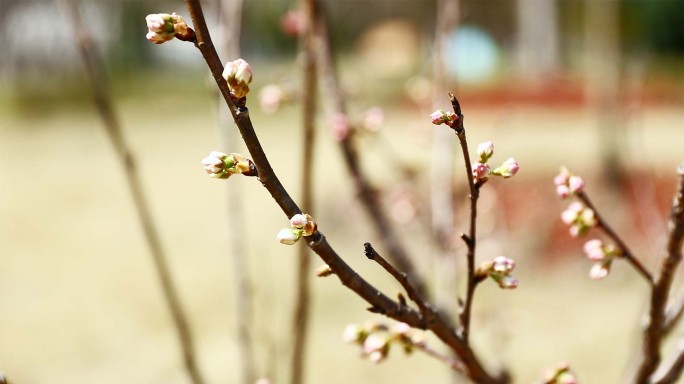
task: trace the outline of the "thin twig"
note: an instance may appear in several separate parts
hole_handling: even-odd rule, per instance
[[[142,228],[146,238],[167,305],[171,313],[181,346],[187,372],[194,384],[203,384],[203,380],[196,361],[194,341],[172,277],[164,251],[146,199],[134,157],[125,139],[108,90],[105,84],[104,67],[81,17],[77,4],[71,0],[61,0],[59,4],[70,21],[89,83],[96,108],[101,117],[112,145],[124,169],[127,181]]]
[[[467,344],[469,337],[471,314],[475,291],[479,281],[475,275],[476,228],[477,214],[477,203],[479,196],[479,188],[482,185],[474,181],[464,125],[464,116],[462,113],[460,104],[454,95],[449,94],[454,111],[458,118],[454,124],[453,128],[459,140],[464,158],[470,194],[470,209],[469,232],[467,235],[463,233],[462,237],[467,247],[467,283],[465,303],[460,314],[461,326],[460,333]]]
[[[311,214],[314,206],[313,187],[314,154],[317,87],[314,36],[314,24],[316,20],[316,2],[312,0],[300,0],[300,9],[306,16],[305,28],[300,40],[300,60],[302,60],[303,92],[302,112],[303,132],[302,185],[302,205]],[[302,243],[299,248],[296,282],[296,300],[293,318],[293,336],[291,374],[291,384],[300,384],[304,382],[306,340],[308,328],[309,313],[311,304],[309,283],[311,278],[311,265],[310,250]]]
[[[577,196],[580,201],[594,212],[598,227],[602,229],[605,234],[621,249],[621,257],[627,260],[648,283],[653,287],[654,281],[652,275],[635,256],[620,237],[605,220],[593,204],[586,193],[583,191],[577,194]]]
[[[649,313],[649,321],[643,335],[642,361],[636,374],[635,383],[645,383],[654,373],[661,361],[661,347],[664,336],[663,327],[666,320],[665,309],[676,270],[682,260],[682,245],[684,241],[684,163],[678,170],[680,180],[678,189],[673,200],[670,216],[669,227],[670,231],[665,253],[658,278],[652,288]]]
[[[277,178],[265,154],[254,129],[246,107],[236,105],[231,98],[226,80],[222,76],[223,66],[212,44],[199,0],[186,0],[195,29],[196,37],[196,45],[201,52],[232,114],[259,174],[258,178],[288,218],[302,212]],[[409,325],[418,328],[424,323],[420,313],[391,299],[378,290],[359,275],[337,254],[327,241],[320,229],[313,235],[305,238],[309,246],[331,269],[342,283],[372,306],[373,311]],[[428,329],[438,338],[448,345],[463,363],[466,368],[466,374],[472,381],[483,384],[506,384],[510,382],[508,375],[503,372],[497,375],[493,375],[487,372],[474,352],[458,335],[449,320],[434,312],[434,321],[428,324]]]
[[[412,272],[416,270],[406,250],[395,231],[378,195],[361,168],[359,157],[354,141],[354,132],[351,128],[349,134],[339,142],[346,168],[352,177],[360,200],[368,216],[390,259],[403,271]],[[336,67],[332,56],[331,41],[325,13],[321,8],[318,14],[319,18],[316,31],[318,37],[319,53],[318,62],[322,80],[327,91],[325,99],[329,101],[332,113],[345,116],[349,122],[350,120],[347,116],[344,93],[340,86]],[[426,296],[427,292],[425,284],[418,276],[412,275],[412,283],[422,295]]]
[[[426,328],[429,322],[435,320],[431,317],[434,311],[431,307],[409,281],[407,274],[398,270],[387,261],[374,249],[370,243],[364,243],[364,253],[367,258],[376,262],[399,282],[406,292],[409,298],[417,305],[425,323],[426,324],[420,328]]]

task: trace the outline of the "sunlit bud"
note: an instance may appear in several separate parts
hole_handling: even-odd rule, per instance
[[[573,202],[566,210],[561,213],[561,218],[565,224],[571,225],[569,229],[571,236],[576,237],[584,234],[591,228],[597,225],[598,221],[593,210],[584,206],[581,202]]]
[[[286,35],[294,37],[300,35],[306,29],[307,21],[305,13],[300,10],[290,10],[281,17],[280,24],[282,30]]]
[[[472,173],[475,180],[478,180],[487,179],[491,172],[491,171],[488,165],[484,163],[478,162],[473,165]]]
[[[489,276],[502,288],[507,289],[511,289],[515,288],[519,285],[519,281],[514,277],[510,275],[515,267],[515,261],[504,256],[497,256],[496,258],[486,261],[479,266],[476,271],[476,276],[481,279],[483,279]]]
[[[367,130],[374,132],[379,130],[384,121],[384,113],[382,109],[378,107],[373,107],[366,111],[364,114],[362,122],[362,127]]]
[[[504,256],[498,256],[493,259],[492,271],[499,273],[508,273],[515,268],[515,261],[511,259]]]
[[[146,38],[151,42],[158,44],[171,40],[175,37],[181,38],[184,40],[190,39],[194,34],[182,17],[174,13],[172,14],[160,13],[158,14],[151,14],[146,16],[146,20],[148,31]]]
[[[388,339],[384,336],[374,333],[367,336],[363,343],[363,353],[369,357],[373,362],[378,362],[382,360],[386,355],[389,349]],[[375,356],[375,359],[371,356],[379,352],[381,356]]]
[[[593,239],[588,241],[584,244],[583,249],[588,258],[593,261],[599,261],[603,260],[606,256],[604,249],[603,242],[597,239]]]
[[[278,232],[277,236],[277,240],[281,243],[288,245],[293,245],[301,238],[303,231],[299,229],[289,228],[283,228]]]
[[[348,324],[344,329],[342,337],[344,342],[351,343],[360,343],[364,341],[367,335],[367,334],[363,328],[356,324]]]
[[[478,162],[482,163],[486,163],[493,154],[494,150],[493,142],[489,141],[488,141],[478,145],[477,150],[477,152],[479,157]]]
[[[249,91],[249,87],[248,84],[252,82],[253,75],[251,67],[246,61],[240,58],[234,61],[226,63],[223,73],[223,76],[226,80],[229,86],[231,93],[235,98],[239,99],[246,96]]]
[[[518,171],[520,167],[517,161],[513,158],[508,158],[503,164],[491,171],[491,174],[501,176],[504,178],[508,178],[514,176]]]
[[[492,277],[498,284],[500,288],[505,289],[513,289],[518,287],[519,283],[518,279],[512,276],[507,275],[505,276],[492,275]]]
[[[595,263],[590,270],[589,274],[591,278],[597,280],[605,278],[609,273],[611,263],[609,262],[598,262],[600,263]]]
[[[457,120],[458,116],[453,112],[449,112],[442,110],[437,110],[430,114],[430,119],[432,123],[436,125],[447,124]]]
[[[273,84],[262,87],[259,93],[260,106],[264,112],[269,114],[274,113],[279,109],[284,98],[284,94],[283,90],[280,86]]]
[[[220,178],[224,179],[229,177],[231,173],[227,171],[228,166],[226,162],[228,158],[228,155],[224,153],[216,151],[212,151],[209,155],[202,160],[202,164],[206,173],[210,175],[213,178]]]
[[[316,270],[316,276],[319,277],[326,277],[331,275],[335,273],[334,272],[327,264],[320,267]]]
[[[402,322],[399,322],[394,325],[392,329],[392,333],[396,335],[407,336],[409,336],[410,333],[412,328],[407,324]]]
[[[335,140],[340,141],[347,139],[351,130],[351,127],[348,119],[346,115],[341,113],[335,113],[329,118],[330,130],[331,134]]]
[[[554,179],[554,183],[556,186],[556,191],[558,195],[562,198],[566,198],[569,196],[577,194],[583,191],[585,184],[582,178],[578,176],[571,174],[565,167],[561,167],[561,171]]]
[[[579,215],[585,208],[583,204],[579,202],[572,202],[566,210],[561,213],[561,218],[564,223],[569,225],[574,223],[578,219]]]
[[[379,351],[374,351],[368,354],[368,359],[372,362],[376,364],[377,364],[383,361],[386,357],[386,353],[381,350],[377,350]]]
[[[290,223],[293,228],[301,229],[304,236],[311,236],[316,232],[317,226],[313,219],[310,215],[306,214],[296,214],[290,219]]]

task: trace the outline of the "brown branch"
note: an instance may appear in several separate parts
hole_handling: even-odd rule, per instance
[[[597,227],[603,230],[604,233],[617,245],[621,252],[621,257],[628,261],[647,282],[652,286],[654,283],[653,276],[634,255],[621,238],[604,219],[593,204],[586,193],[583,191],[577,194],[577,197],[582,203],[593,211],[597,222]]]
[[[387,261],[374,249],[370,243],[364,243],[364,253],[367,258],[376,262],[386,271],[397,280],[404,289],[409,297],[418,307],[424,323],[420,328],[426,329],[430,322],[435,320],[433,316],[435,312],[432,308],[409,281],[407,274],[398,270]]]
[[[464,125],[464,116],[462,113],[460,104],[454,95],[449,94],[453,109],[458,118],[454,123],[453,128],[459,140],[464,158],[470,194],[470,209],[469,232],[467,235],[463,234],[462,237],[467,247],[467,285],[465,302],[460,314],[461,326],[460,332],[463,338],[467,343],[469,339],[470,323],[475,290],[479,281],[475,275],[476,228],[477,210],[477,203],[479,196],[479,188],[482,185],[474,181]]]
[[[652,289],[649,313],[649,321],[643,336],[642,360],[636,375],[636,383],[645,383],[654,373],[661,361],[661,347],[664,336],[663,327],[666,320],[665,309],[676,270],[682,260],[682,245],[684,241],[684,163],[678,170],[680,180],[678,189],[673,200],[670,216],[669,227],[670,231],[665,254],[658,277]]]
[[[306,15],[305,31],[300,38],[300,52],[302,63],[303,87],[302,91],[303,99],[302,107],[303,133],[302,184],[302,203],[307,212],[312,213],[314,204],[313,193],[313,180],[316,107],[316,87],[317,83],[314,38],[313,30],[316,17],[316,2],[312,0],[300,0],[301,11]],[[304,382],[306,337],[308,328],[309,310],[311,304],[309,283],[311,276],[311,261],[309,249],[302,244],[299,248],[296,282],[296,302],[293,317],[293,338],[291,372],[291,384],[300,384]]]
[[[71,0],[62,0],[58,2],[73,28],[73,32],[90,86],[95,106],[103,122],[110,141],[121,164],[124,169],[126,178],[143,231],[150,250],[153,261],[167,305],[171,313],[180,343],[187,372],[194,384],[200,384],[204,383],[196,361],[194,343],[186,315],[182,307],[155,224],[146,199],[134,157],[125,139],[108,90],[105,83],[104,67],[88,31],[83,23],[77,4]]]
[[[382,244],[391,260],[403,271],[412,272],[416,270],[408,254],[394,229],[377,193],[362,170],[357,150],[354,141],[354,131],[350,129],[350,133],[339,142],[347,170],[352,177],[359,198]],[[318,63],[324,85],[327,90],[326,99],[330,102],[333,113],[347,116],[344,93],[339,84],[338,76],[331,49],[331,41],[325,15],[322,9],[318,13],[318,19],[316,31],[318,43]],[[414,275],[411,282],[422,295],[426,296],[427,290],[424,282]]]
[[[246,107],[242,106],[238,107],[231,99],[226,81],[221,75],[223,67],[211,42],[199,0],[185,0],[193,21],[197,38],[196,45],[203,55],[232,114],[259,173],[259,179],[288,218],[301,212],[277,178],[266,156],[255,132]],[[420,328],[424,321],[420,313],[389,298],[357,274],[332,248],[320,230],[313,235],[305,238],[309,246],[331,269],[343,284],[367,302],[375,312],[405,323],[413,327]],[[450,347],[467,368],[466,374],[472,381],[483,384],[505,384],[510,382],[510,378],[504,373],[495,376],[486,371],[475,354],[459,336],[449,321],[435,311],[434,321],[428,324],[428,329],[437,337]]]

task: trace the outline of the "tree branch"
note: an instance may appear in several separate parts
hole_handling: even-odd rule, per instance
[[[658,277],[652,289],[649,314],[649,321],[643,336],[642,360],[637,371],[635,383],[645,383],[649,379],[657,368],[661,360],[661,346],[664,336],[663,327],[666,321],[665,308],[676,270],[682,260],[682,245],[684,241],[684,163],[678,170],[680,180],[677,192],[673,200],[670,216],[669,227],[670,232],[665,254]]]

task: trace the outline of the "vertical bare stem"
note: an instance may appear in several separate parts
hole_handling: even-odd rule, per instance
[[[313,178],[315,131],[317,85],[316,72],[316,63],[314,41],[314,27],[316,20],[316,0],[300,0],[300,9],[305,15],[305,28],[300,39],[300,60],[302,60],[303,92],[302,108],[303,134],[302,189],[302,205],[306,211],[312,212],[314,203],[313,194]],[[294,336],[293,345],[291,380],[292,384],[304,383],[306,339],[308,329],[309,311],[311,301],[309,283],[311,276],[311,262],[309,249],[304,243],[299,246],[297,277],[296,303],[293,318],[293,332]]]
[[[225,185],[226,203],[227,235],[229,256],[233,264],[232,279],[235,288],[234,297],[235,301],[236,327],[240,360],[241,380],[243,384],[252,384],[256,379],[254,363],[254,351],[251,331],[253,323],[252,294],[248,262],[246,256],[244,241],[246,228],[236,228],[242,221],[245,214],[243,209],[244,197],[242,191],[234,185]],[[243,0],[220,0],[219,5],[219,28],[221,32],[219,36],[219,44],[228,59],[237,59],[240,55],[240,42]],[[218,108],[218,128],[222,146],[227,149],[242,145],[236,132],[232,127],[232,122],[218,94],[219,99]]]
[[[469,187],[470,195],[470,208],[469,231],[467,235],[463,233],[462,238],[467,246],[467,283],[465,303],[460,315],[461,323],[461,336],[467,344],[469,339],[470,322],[475,289],[479,281],[475,277],[476,226],[477,212],[477,203],[479,196],[479,185],[474,181],[464,125],[464,119],[459,102],[454,96],[450,94],[451,101],[454,111],[458,117],[454,129],[461,145]]]
[[[658,277],[652,289],[649,313],[649,321],[643,336],[642,360],[636,375],[635,383],[647,383],[661,362],[661,347],[664,336],[663,330],[666,319],[666,306],[676,270],[682,260],[682,246],[684,242],[684,163],[678,170],[680,179],[677,193],[674,198],[671,210],[669,225],[669,236],[665,254]]]
[[[60,0],[59,3],[73,28],[74,34],[84,66],[86,75],[90,84],[95,106],[102,119],[109,138],[124,169],[128,185],[148,244],[167,305],[172,315],[182,350],[187,373],[194,384],[200,384],[204,383],[196,361],[194,343],[187,319],[180,302],[159,237],[158,232],[151,215],[134,158],[126,142],[105,83],[105,78],[103,66],[88,32],[83,23],[77,4],[71,0]]]

